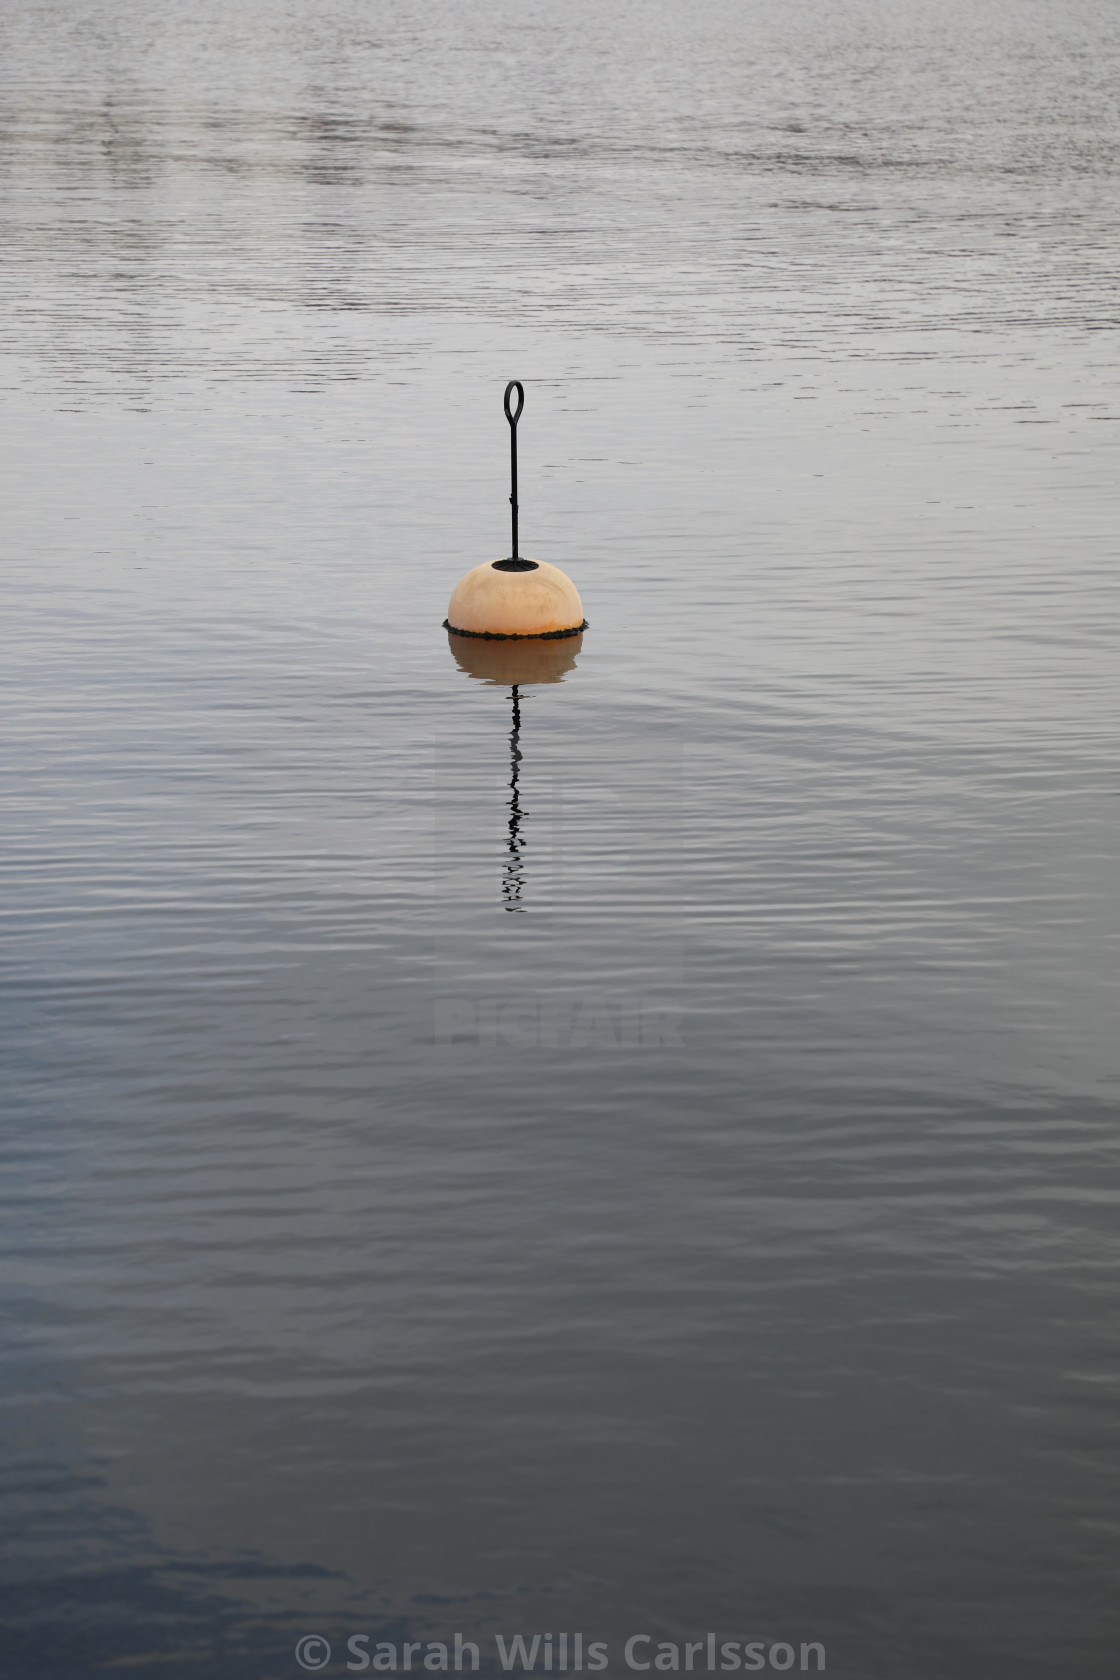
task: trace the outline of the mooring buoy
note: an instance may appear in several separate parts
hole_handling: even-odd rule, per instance
[[[524,388],[520,381],[509,381],[504,394],[504,411],[511,430],[511,469],[512,551],[510,557],[477,565],[460,580],[452,595],[444,627],[454,635],[488,640],[561,639],[579,635],[587,626],[580,597],[572,581],[557,566],[519,557],[518,539],[517,426],[524,404]],[[511,407],[511,394],[517,392],[516,408]]]

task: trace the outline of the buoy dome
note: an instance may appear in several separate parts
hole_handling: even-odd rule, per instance
[[[446,628],[461,635],[495,638],[562,637],[576,634],[585,627],[581,599],[572,581],[558,568],[546,562],[502,561],[481,563],[466,574],[454,590],[448,609]]]

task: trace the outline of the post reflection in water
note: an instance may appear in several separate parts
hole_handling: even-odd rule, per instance
[[[506,844],[508,854],[503,869],[500,892],[502,907],[509,912],[524,912],[526,885],[523,854],[526,842],[524,827],[526,814],[520,803],[520,766],[521,689],[530,684],[558,683],[575,668],[583,639],[582,634],[556,639],[491,640],[448,633],[448,642],[459,669],[469,677],[494,686],[511,686],[512,720],[510,739],[509,817]]]
[[[511,790],[508,847],[510,856],[506,864],[501,887],[503,907],[506,911],[519,912],[524,908],[520,901],[524,878],[521,855],[524,839],[520,832],[523,814],[519,804],[518,767],[522,756],[519,748],[520,712],[518,685],[512,686],[512,728],[510,737],[511,773],[509,785]]]

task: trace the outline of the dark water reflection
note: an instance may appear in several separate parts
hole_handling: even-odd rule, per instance
[[[0,378],[5,424],[3,866],[5,1665],[7,1675],[294,1675],[300,1634],[345,1638],[476,1638],[570,1628],[610,1642],[616,1674],[626,1636],[823,1641],[830,1672],[860,1677],[1112,1676],[1118,1639],[1117,896],[1116,14],[1110,5],[639,4],[610,7],[104,4],[28,4],[0,20]],[[440,624],[457,577],[507,546],[505,380],[527,382],[520,436],[523,545],[576,579],[592,629],[516,674],[485,646],[448,649]]]

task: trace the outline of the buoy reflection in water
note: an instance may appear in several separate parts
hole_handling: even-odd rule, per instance
[[[583,634],[559,638],[486,639],[482,637],[457,635],[448,631],[448,643],[458,666],[467,676],[497,686],[538,684],[559,682],[576,667],[577,656],[582,647]]]
[[[506,841],[508,854],[503,869],[500,892],[501,907],[510,912],[523,912],[525,881],[523,852],[525,844],[524,822],[526,814],[520,804],[520,766],[521,688],[531,684],[559,683],[576,668],[578,654],[582,646],[582,634],[566,638],[491,640],[479,637],[465,637],[448,632],[448,643],[459,669],[470,678],[495,686],[510,686],[512,706],[510,745],[509,812]]]

